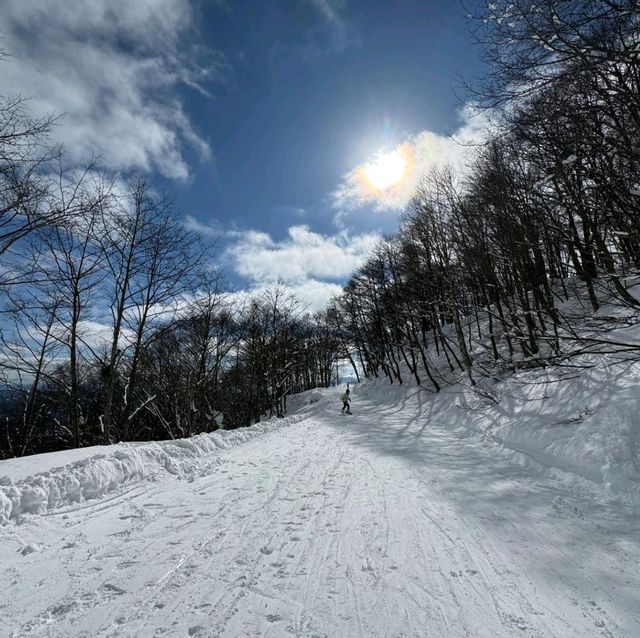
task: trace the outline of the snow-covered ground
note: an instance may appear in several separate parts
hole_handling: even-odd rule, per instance
[[[182,479],[209,474],[213,466],[221,460],[216,453],[301,420],[304,415],[290,415],[283,419],[264,422],[247,428],[196,435],[190,438],[144,443],[122,443],[110,446],[98,446],[0,461],[0,525],[28,514],[41,514],[50,510],[102,497],[131,483],[145,479],[151,480],[168,473]]]
[[[297,399],[297,417],[258,426],[217,445],[203,440],[108,448],[69,457],[0,462],[1,486],[13,513],[0,530],[0,636],[29,636],[412,637],[636,637],[640,635],[640,525],[638,514],[638,397],[636,368],[599,371],[573,386],[546,378],[525,386],[523,376],[489,389],[502,400],[498,405],[454,386],[437,397],[423,389],[368,382],[354,388],[353,416],[339,414],[338,389],[309,392]],[[100,484],[95,494],[78,489],[60,492],[64,475],[75,484]],[[607,383],[607,394],[598,394],[588,381]],[[45,475],[27,478],[29,463]],[[25,493],[30,494],[20,512],[13,509]],[[32,504],[38,484],[46,494]],[[124,471],[111,469],[126,460]]]

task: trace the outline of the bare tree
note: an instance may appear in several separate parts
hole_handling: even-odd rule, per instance
[[[107,272],[105,287],[112,323],[112,337],[109,350],[101,365],[104,384],[103,414],[101,418],[105,441],[110,441],[112,434],[114,398],[117,384],[121,384],[119,424],[121,428],[119,434],[127,439],[129,431],[129,417],[136,408],[131,401],[135,395],[138,365],[150,328],[154,322],[177,311],[180,297],[194,290],[199,280],[204,249],[199,249],[196,235],[186,230],[173,216],[171,203],[164,197],[156,197],[147,183],[139,178],[132,182],[126,195],[115,208],[106,209],[103,217],[104,239],[102,243]],[[128,355],[127,367],[123,367],[124,356]]]
[[[59,302],[56,314],[56,325],[53,335],[68,351],[68,385],[65,389],[68,400],[68,411],[69,425],[75,446],[80,446],[82,434],[81,429],[85,421],[79,400],[80,372],[80,361],[92,347],[83,339],[82,322],[89,319],[92,305],[95,301],[97,290],[105,275],[102,268],[104,258],[99,239],[99,224],[100,206],[89,198],[85,203],[86,209],[84,216],[77,218],[75,224],[67,226],[57,225],[41,232],[36,249],[36,262],[45,281],[45,285]]]

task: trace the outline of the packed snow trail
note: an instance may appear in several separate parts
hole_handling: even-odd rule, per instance
[[[0,528],[0,634],[10,636],[120,636],[417,637],[636,637],[640,635],[640,530],[632,512],[563,490],[562,484],[496,454],[494,447],[460,438],[438,424],[427,422],[413,403],[382,407],[354,394],[354,415],[340,415],[339,392],[330,389],[310,409],[307,419],[224,452],[209,474],[182,481],[170,476],[156,483],[140,482],[119,493]]]

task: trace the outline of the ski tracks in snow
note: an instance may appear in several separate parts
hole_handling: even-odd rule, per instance
[[[577,498],[528,470],[496,456],[491,449],[461,441],[417,416],[361,402],[357,414],[346,420],[321,401],[314,417],[226,452],[210,474],[188,482],[169,478],[157,483],[143,483],[111,498],[33,519],[11,531],[0,545],[2,582],[7,584],[0,600],[1,634],[11,636],[197,636],[218,637],[263,636],[271,638],[398,637],[630,637],[640,635],[640,578],[637,530],[618,525],[609,511],[582,502],[579,509],[563,506]]]

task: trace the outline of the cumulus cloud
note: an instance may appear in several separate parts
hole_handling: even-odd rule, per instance
[[[235,272],[250,282],[249,287],[235,296],[239,300],[262,292],[270,285],[278,281],[312,311],[323,309],[331,297],[338,295],[342,289],[341,283],[362,264],[381,237],[375,233],[351,235],[344,231],[334,235],[325,235],[312,231],[307,225],[299,225],[288,228],[288,238],[277,242],[267,233],[254,230],[229,232],[226,237],[232,240],[224,255],[233,265]]]
[[[297,299],[308,308],[311,313],[325,308],[332,297],[339,295],[342,291],[342,286],[330,282],[320,281],[312,279],[288,287]]]
[[[368,205],[379,211],[399,211],[404,209],[413,195],[421,179],[431,170],[440,166],[450,165],[461,175],[467,170],[477,148],[486,138],[491,128],[488,115],[470,107],[466,107],[461,113],[461,124],[451,136],[445,136],[426,130],[405,140],[393,149],[384,149],[384,151],[401,155],[406,160],[406,168],[402,177],[398,182],[385,188],[376,188],[367,180],[368,163],[363,163],[346,174],[332,196],[334,208],[338,211],[338,218],[349,212]]]
[[[62,142],[73,159],[81,161],[97,154],[105,165],[119,169],[157,170],[168,178],[184,179],[190,174],[184,151],[189,147],[205,159],[210,153],[208,143],[196,132],[176,95],[176,88],[183,84],[204,93],[209,82],[222,79],[227,71],[224,58],[187,42],[194,29],[194,15],[189,0],[58,0],[51,2],[36,0],[3,0],[2,46],[11,57],[2,64],[2,90],[31,98],[30,108],[33,115],[63,115],[53,132],[56,140]]]
[[[342,293],[342,287],[337,284],[313,279],[309,279],[295,284],[279,283],[281,290],[285,293],[290,293],[300,302],[303,310],[312,313],[325,309],[330,299]],[[227,295],[226,300],[228,304],[242,306],[253,297],[260,298],[274,283],[256,284],[242,290]]]
[[[353,270],[359,267],[379,239],[378,234],[372,233],[350,236],[346,231],[329,237],[312,231],[305,224],[288,228],[288,238],[280,242],[275,242],[268,233],[253,230],[233,233],[238,239],[227,249],[227,257],[234,263],[234,268],[238,274],[255,282],[266,282],[279,280],[297,285],[311,278],[338,280],[348,277]]]

